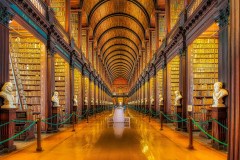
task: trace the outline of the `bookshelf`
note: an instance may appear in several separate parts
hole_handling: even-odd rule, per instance
[[[14,85],[13,93],[15,100],[15,105],[19,107],[22,110],[27,110],[37,112],[41,112],[41,54],[44,54],[44,48],[42,43],[37,39],[31,36],[25,36],[17,37],[13,35],[10,38],[10,53],[11,57],[10,70],[10,80]],[[22,101],[22,107],[20,106]],[[17,88],[18,90],[20,92],[17,92]]]
[[[160,47],[162,43],[164,38],[165,38],[166,34],[166,24],[165,15],[160,15],[159,18],[159,22],[158,20],[159,26],[159,45]]]
[[[189,46],[188,50],[191,55],[191,67],[192,69],[191,74],[192,80],[191,78],[192,89],[191,93],[192,97],[193,111],[193,118],[197,121],[204,121],[210,118],[212,116],[210,115],[206,115],[206,110],[209,110],[211,105],[213,104],[212,93],[213,95],[213,84],[218,81],[218,37],[213,38],[215,37],[210,38],[206,37],[205,38],[201,38],[195,39],[193,43]]]
[[[172,29],[175,25],[179,19],[179,16],[182,11],[184,8],[184,0],[170,0],[170,28]]]
[[[66,106],[66,94],[67,96],[66,89],[67,86],[66,85],[67,78],[66,74],[68,70],[67,67],[68,63],[62,58],[57,54],[55,56],[55,65],[54,63],[55,67],[55,92],[56,90],[59,94],[59,103],[61,107],[67,109],[65,108]]]
[[[57,19],[62,26],[64,28],[65,28],[66,20],[66,0],[50,0],[50,5],[53,10],[55,14],[56,19]]]
[[[77,95],[78,104],[77,113],[79,114],[81,111],[81,80],[82,76],[80,71],[79,70],[75,68],[74,71],[74,96]]]
[[[169,75],[168,73],[169,78],[168,85],[169,89],[168,90],[170,91],[168,97],[170,104],[169,106],[171,106],[169,111],[170,111],[171,114],[175,113],[174,112],[174,105],[175,95],[175,91],[179,90],[179,70],[180,60],[179,56],[174,57],[169,63],[168,65],[168,69]]]
[[[71,24],[70,22],[71,26],[71,35],[75,42],[75,44],[78,44],[78,26],[79,20],[78,13],[71,13],[70,16],[70,20]]]
[[[163,97],[163,87],[162,89],[163,85],[163,71],[161,68],[157,73],[157,94],[159,97],[160,93]]]

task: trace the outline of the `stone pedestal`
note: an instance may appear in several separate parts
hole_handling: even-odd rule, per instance
[[[16,109],[0,109],[0,123],[3,124],[15,119],[16,119]],[[6,125],[1,127],[0,132],[1,133],[0,137],[0,141],[2,141],[11,137],[14,136],[15,132],[15,123],[10,123]],[[13,139],[2,144],[2,146],[0,148],[0,154],[2,153],[6,153],[11,152],[15,150],[16,150],[16,145],[15,147]]]
[[[182,106],[180,105],[175,105],[174,108],[174,113],[180,115],[178,116],[177,115],[174,115],[174,119],[177,121],[181,121],[181,118],[179,117],[180,116],[182,115]],[[178,131],[181,130],[183,125],[182,126],[182,122],[174,122],[175,126],[177,127],[174,129]]]
[[[227,107],[211,107],[212,111],[212,118],[217,120],[219,122],[225,126],[227,126]],[[217,122],[213,121],[212,122],[212,133],[213,137],[214,137],[222,142],[226,142],[227,140],[227,130],[218,124]],[[215,149],[224,149],[225,147],[225,146],[213,140],[212,145]]]

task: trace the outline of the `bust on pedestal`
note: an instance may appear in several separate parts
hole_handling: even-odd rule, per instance
[[[164,112],[162,111],[164,111],[163,101],[163,97],[161,93],[159,96],[159,101],[160,111]]]
[[[13,84],[10,82],[6,82],[2,88],[0,94],[0,98],[1,96],[4,100],[3,104],[4,102],[4,105],[0,107],[2,108],[0,109],[17,109],[16,105],[15,107],[14,104],[14,95],[13,97],[12,92]]]
[[[213,104],[211,108],[212,110],[212,118],[216,119],[217,121],[226,126],[227,124],[227,108],[223,103],[223,97],[227,96],[228,95],[228,91],[222,88],[223,86],[222,82],[217,82],[214,84],[213,99]],[[212,129],[213,137],[214,137],[223,142],[225,142],[227,138],[227,131],[222,127],[217,124],[217,122],[213,121],[212,124]],[[212,144],[214,148],[219,149],[223,148],[224,146],[215,141],[214,140]]]
[[[13,97],[12,92],[13,84],[10,82],[6,82],[3,86],[0,93],[0,97],[3,98],[3,104],[1,107],[0,116],[0,120],[1,124],[3,124],[12,121],[12,120],[16,119],[16,111],[17,107],[15,106],[14,105],[14,95]],[[0,141],[2,141],[11,137],[15,134],[15,123],[10,123],[2,127],[0,131],[1,133]],[[0,152],[10,152],[16,150],[16,146],[14,144],[13,139],[2,144],[3,146],[3,150],[1,151]]]
[[[174,105],[175,109],[174,107],[175,111],[174,110],[175,114],[177,114],[175,117],[176,120],[179,121],[181,120],[180,117],[178,117],[182,115],[182,108],[181,103],[182,95],[181,95],[179,90],[176,90],[175,93],[175,101]],[[176,123],[176,128],[174,129],[179,130],[182,128],[182,122],[176,122],[175,125]],[[179,116],[177,116],[178,114]]]
[[[60,119],[59,120],[60,108],[61,110],[60,106],[61,107],[59,103],[59,99],[58,95],[59,95],[57,91],[56,90],[53,94],[51,101],[52,101],[52,116],[55,116],[52,118],[52,122],[50,123],[56,124],[58,123]],[[51,127],[52,131],[56,131],[54,132],[58,131],[58,127],[60,126],[57,125],[52,125]]]

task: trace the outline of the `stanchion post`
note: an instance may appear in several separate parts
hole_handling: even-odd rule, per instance
[[[149,123],[151,119],[151,109],[149,107]]]
[[[41,140],[41,117],[38,117],[37,120],[37,146],[36,150],[37,152],[41,152],[42,151]]]
[[[163,130],[163,114],[162,116],[163,112],[161,110],[160,113],[160,130]]]
[[[188,105],[188,125],[189,131],[188,129],[189,135],[189,142],[188,149],[194,149],[193,144],[193,129],[192,114],[192,105]]]
[[[86,116],[87,120],[87,124],[89,121],[89,116],[88,118],[89,110],[87,110]]]
[[[76,112],[74,110],[72,117],[73,121],[72,119],[72,128],[73,126],[72,132],[75,132],[75,126],[76,116]]]

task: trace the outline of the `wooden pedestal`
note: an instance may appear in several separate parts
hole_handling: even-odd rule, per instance
[[[78,121],[78,119],[76,115],[74,115],[71,117],[73,117],[72,120],[73,122],[73,119],[76,124]],[[76,114],[77,114],[77,106],[73,106],[73,112]]]
[[[52,125],[52,124],[56,124],[59,122],[59,118],[60,112],[61,107],[52,107],[52,114],[53,118],[51,118],[50,123],[53,123],[51,124],[50,124],[49,125],[47,133],[48,131],[48,133],[57,132],[60,130],[58,128],[60,127],[57,125]]]
[[[15,119],[16,119],[16,109],[0,109],[0,123],[3,124]],[[14,136],[15,130],[15,123],[10,123],[6,125],[1,127],[0,132],[1,133],[0,137],[0,141],[2,141],[11,137]],[[2,153],[11,152],[15,150],[16,150],[16,146],[14,144],[13,139],[2,144],[0,152],[0,154]]]
[[[217,120],[219,122],[225,126],[227,125],[227,107],[211,107],[212,111],[212,118]],[[227,130],[225,129],[216,122],[214,120],[212,123],[212,133],[213,137],[214,137],[222,142],[226,142],[227,140]],[[221,144],[215,141],[213,141],[212,144],[213,147],[217,149],[223,149],[225,148],[224,145]]]
[[[180,115],[178,116],[176,116],[178,115],[174,115],[174,119],[177,121],[181,121],[180,117],[179,116],[180,116],[182,115],[182,106],[181,105],[177,105],[175,106],[174,107],[174,113]],[[183,125],[182,126],[182,122],[174,122],[175,126],[177,127],[174,129],[178,131],[181,130]]]

